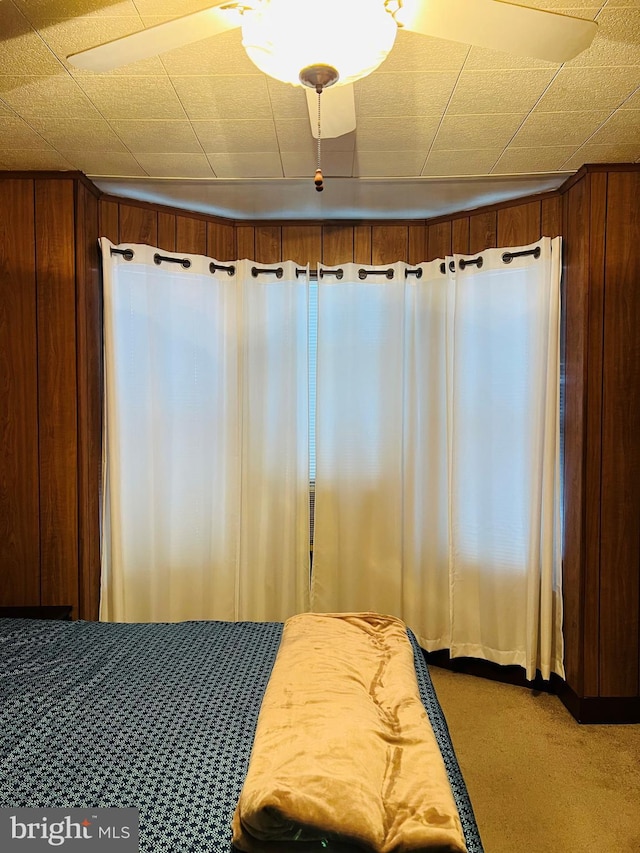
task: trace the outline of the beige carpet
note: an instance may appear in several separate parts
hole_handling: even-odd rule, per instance
[[[616,726],[578,725],[557,697],[433,667],[429,669],[448,723],[455,750],[467,784],[486,853],[640,853],[640,725]]]

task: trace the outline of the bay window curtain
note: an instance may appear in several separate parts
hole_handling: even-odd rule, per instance
[[[552,670],[563,676],[559,486],[559,363],[560,239],[545,238],[532,246],[506,250],[491,249],[473,257],[456,256],[409,271],[403,263],[361,280],[357,265],[345,265],[343,281],[319,278],[318,297],[315,532],[311,606],[317,611],[374,610],[403,617],[427,650],[450,648],[452,656],[467,655],[524,667],[530,679],[538,668],[547,679]]]
[[[235,262],[232,274],[201,255],[187,258],[143,245],[115,247],[103,237],[105,344],[105,448],[102,581],[100,619],[112,621],[176,621],[189,619],[280,620],[308,608],[309,570],[308,381],[308,269],[300,277],[293,262],[278,264],[279,271],[252,273],[256,265],[249,261]]]

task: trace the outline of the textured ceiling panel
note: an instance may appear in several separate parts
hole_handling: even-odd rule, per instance
[[[325,192],[317,195],[312,186],[318,146],[312,136],[304,91],[264,76],[246,57],[239,28],[100,74],[75,68],[65,59],[69,54],[210,6],[203,0],[0,0],[0,169],[78,169],[92,176],[123,177],[142,198],[145,177],[150,187],[161,180],[164,203],[207,205],[207,198],[225,199],[228,215],[274,218],[276,203],[287,216],[409,215],[425,209],[424,196],[437,179],[434,216],[451,204],[474,206],[479,198],[501,200],[526,185],[533,191],[556,185],[585,162],[640,162],[640,0],[516,0],[518,4],[597,21],[598,31],[591,47],[565,65],[509,54],[509,33],[504,33],[504,50],[489,50],[399,30],[393,51],[375,73],[355,83],[356,131],[322,143]],[[302,202],[298,193],[307,175],[309,198]],[[310,3],[310,27],[323,8]],[[492,189],[482,196],[476,178]],[[210,212],[226,212],[211,202]]]

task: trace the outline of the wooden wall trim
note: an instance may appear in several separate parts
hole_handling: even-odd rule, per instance
[[[40,494],[41,592],[41,605],[70,604],[78,614],[78,577],[77,412],[75,246],[74,181],[35,181],[35,231],[38,333],[37,339]]]
[[[616,171],[609,174],[606,186],[606,253],[604,267],[604,289],[602,383],[600,584],[600,696],[632,697],[640,694],[640,311],[640,170],[626,175]]]
[[[37,300],[34,229],[35,208],[33,179],[23,178],[7,179],[0,178],[0,604],[40,605],[39,475],[38,442]]]
[[[607,173],[589,173],[585,171],[585,181],[588,187],[589,206],[583,227],[588,229],[588,240],[585,244],[586,258],[587,293],[585,389],[586,396],[584,408],[585,421],[583,434],[585,443],[584,466],[584,583],[583,614],[584,620],[583,658],[584,672],[583,693],[588,696],[599,696],[600,550],[601,526],[601,456],[602,428],[604,279]]]
[[[77,426],[78,442],[78,576],[79,618],[97,621],[99,610],[100,570],[100,521],[102,486],[101,480],[102,440],[102,388],[103,366],[102,341],[102,284],[97,243],[99,228],[98,200],[80,183],[76,189],[76,284],[77,386],[78,416]]]

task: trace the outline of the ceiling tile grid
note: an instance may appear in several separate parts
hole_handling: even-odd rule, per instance
[[[291,179],[314,174],[318,146],[311,133],[304,91],[264,76],[247,58],[239,28],[102,74],[77,69],[66,60],[72,53],[210,6],[206,0],[0,0],[0,169],[78,169],[92,176],[202,180]],[[597,21],[598,31],[591,47],[565,65],[510,55],[505,35],[505,51],[489,50],[399,30],[393,50],[379,69],[355,84],[356,131],[321,143],[324,176],[359,179],[400,178],[431,179],[568,174],[588,162],[640,162],[640,0],[519,0],[515,3]]]

